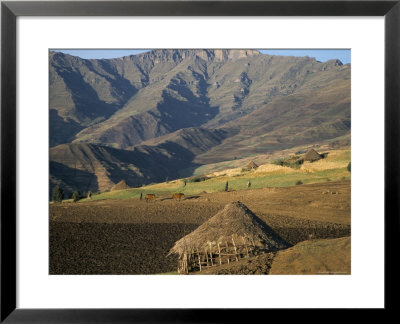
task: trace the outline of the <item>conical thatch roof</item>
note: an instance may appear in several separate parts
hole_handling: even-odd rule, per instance
[[[211,245],[213,249],[216,249],[218,244],[224,244],[227,242],[232,242],[232,237],[238,245],[249,244],[264,250],[277,250],[291,246],[276,233],[241,202],[237,201],[228,204],[219,212],[192,232],[175,243],[169,254],[175,253],[180,254],[192,250],[200,250],[207,248]]]
[[[249,170],[253,169],[257,169],[258,167],[258,165],[253,161],[251,161],[243,168]]]
[[[122,190],[128,189],[130,188],[128,184],[127,184],[125,180],[121,180],[121,181],[114,185],[111,189],[111,191]]]
[[[322,159],[322,156],[313,149],[310,149],[304,156],[304,160],[307,161],[312,161],[310,162],[316,161]]]

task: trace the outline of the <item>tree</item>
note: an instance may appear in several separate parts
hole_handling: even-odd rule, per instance
[[[80,201],[81,195],[79,191],[74,191],[72,194],[72,198],[74,202],[77,202],[79,199]]]
[[[228,191],[228,181],[226,181],[225,187],[225,191]]]
[[[347,167],[347,169],[350,173],[351,171],[351,163],[350,161]]]
[[[55,202],[62,202],[62,201],[64,197],[64,193],[62,189],[62,188],[57,185],[53,189],[52,196],[52,200]]]

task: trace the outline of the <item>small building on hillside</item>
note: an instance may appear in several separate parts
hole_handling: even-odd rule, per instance
[[[211,267],[238,261],[243,258],[265,252],[278,250],[287,248],[291,245],[283,239],[263,221],[259,218],[241,202],[237,201],[228,204],[219,212],[192,232],[175,243],[168,255],[175,254],[179,255],[178,264],[178,273],[186,273],[194,271],[200,271],[207,267]]]
[[[320,154],[313,149],[309,149],[305,155],[304,154],[303,160],[306,161],[313,162],[319,160],[323,158],[323,155]]]
[[[121,180],[121,181],[114,185],[110,190],[110,191],[114,191],[121,190],[130,189],[130,187],[126,182],[125,180]]]
[[[254,170],[258,168],[258,165],[253,161],[251,161],[243,167],[243,170],[250,171],[250,170]]]

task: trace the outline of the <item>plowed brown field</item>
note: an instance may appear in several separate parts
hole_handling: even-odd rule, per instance
[[[175,257],[165,257],[174,243],[214,215],[229,202],[240,200],[285,239],[293,245],[305,240],[342,237],[350,235],[350,181],[341,181],[281,188],[271,188],[195,195],[186,197],[181,201],[174,200],[169,197],[157,197],[155,201],[146,202],[135,199],[94,201],[90,202],[54,204],[50,206],[50,274],[148,274],[175,271],[177,263]]]

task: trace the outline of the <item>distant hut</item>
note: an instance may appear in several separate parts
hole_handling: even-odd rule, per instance
[[[114,185],[110,190],[113,191],[121,190],[130,189],[130,187],[126,182],[125,180],[121,180],[121,181]]]
[[[176,242],[168,255],[175,254],[179,254],[178,267],[178,273],[184,273],[200,270],[204,268],[228,263],[263,252],[280,250],[291,246],[242,203],[238,201],[226,205],[223,210],[219,212],[192,232]]]
[[[311,149],[304,155],[303,160],[306,161],[313,162],[319,160],[323,158],[324,157],[313,149]]]
[[[247,171],[254,170],[258,168],[258,166],[254,161],[250,161],[247,165],[242,168]]]

